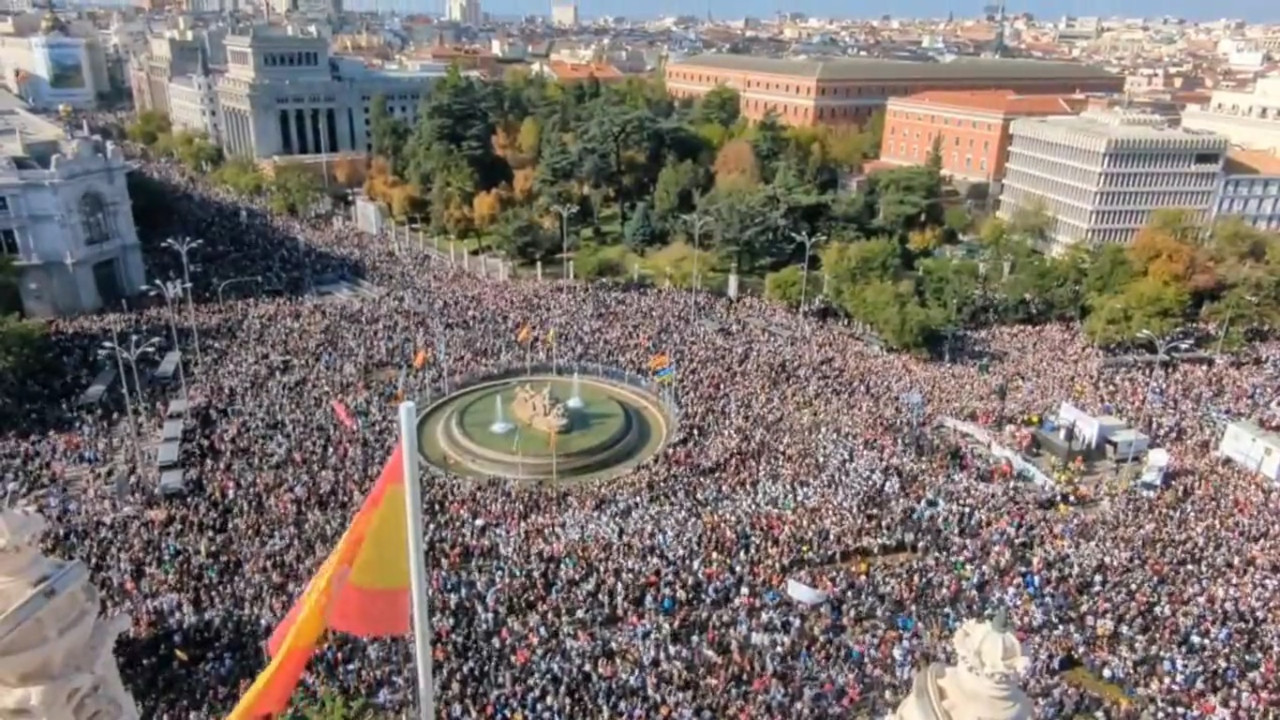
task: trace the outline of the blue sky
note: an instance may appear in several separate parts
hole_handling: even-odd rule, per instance
[[[638,3],[633,0],[579,0],[579,12],[584,17],[611,15],[637,16],[641,12],[647,16],[680,13],[703,15],[709,9],[716,18],[767,17],[782,9],[821,16],[872,17],[887,13],[902,17],[943,17],[951,10],[958,16],[974,16],[980,13],[986,0],[963,3],[952,0],[895,0],[891,2],[849,2],[845,0],[656,0]],[[1271,0],[1119,0],[1034,0],[1024,3],[1007,4],[1010,13],[1026,11],[1045,18],[1056,18],[1064,14],[1114,16],[1154,16],[1165,14],[1199,20],[1211,20],[1224,17],[1241,18],[1255,22],[1280,21],[1280,3]],[[549,14],[550,0],[480,0],[485,12],[501,14]],[[441,11],[442,0],[378,0],[378,7],[403,11]],[[374,0],[346,0],[352,9],[373,9]]]

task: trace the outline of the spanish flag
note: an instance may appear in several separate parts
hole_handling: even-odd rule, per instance
[[[362,637],[377,637],[409,634],[410,629],[411,599],[409,589],[409,565],[402,449],[398,446],[384,467],[381,476],[339,542],[270,639],[268,647],[272,659],[232,711],[227,720],[252,720],[284,713],[307,663],[327,629]]]
[[[429,355],[427,350],[423,349],[419,349],[417,352],[413,361],[413,366],[414,370],[421,370],[429,362]]]
[[[533,335],[532,328],[526,323],[519,331],[517,335],[517,340],[521,345],[529,342]]]

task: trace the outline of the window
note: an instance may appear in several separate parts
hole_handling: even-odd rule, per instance
[[[7,256],[16,258],[20,256],[20,250],[18,240],[14,229],[5,228],[0,230],[0,256]]]
[[[104,243],[110,240],[111,233],[105,204],[100,194],[88,192],[81,198],[79,207],[86,245],[91,245]]]
[[[8,215],[10,211],[8,199],[9,198],[0,196],[0,215]]]

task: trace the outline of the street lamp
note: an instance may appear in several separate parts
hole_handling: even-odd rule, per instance
[[[1170,353],[1174,351],[1187,351],[1193,348],[1193,344],[1189,341],[1178,338],[1176,332],[1162,337],[1157,335],[1149,330],[1143,329],[1137,333],[1136,337],[1152,345],[1156,351],[1155,355],[1158,365],[1173,359]]]
[[[1237,303],[1233,302],[1228,307],[1228,311],[1225,318],[1220,336],[1217,344],[1216,355],[1221,356],[1225,339],[1227,335],[1232,317],[1236,308]],[[1258,302],[1258,298],[1253,296],[1246,296],[1242,298],[1255,306]]]
[[[681,220],[687,224],[692,232],[694,248],[693,286],[696,291],[700,289],[699,263],[700,245],[700,237],[704,229],[714,224],[714,217],[693,212],[681,216]]]
[[[569,218],[576,214],[578,207],[574,205],[563,203],[552,205],[551,209],[559,214],[561,218],[562,242],[562,272],[564,279],[568,280],[569,264],[568,253],[567,230]]]
[[[805,250],[803,266],[802,287],[802,295],[799,309],[803,312],[807,299],[807,282],[809,271],[809,261],[812,246],[826,240],[826,236],[822,234],[812,234],[806,231],[804,232],[793,232],[792,237],[798,242],[804,245]]]
[[[194,310],[193,297],[191,293],[192,287],[190,275],[190,269],[189,255],[190,251],[202,245],[204,241],[184,236],[176,238],[171,237],[162,242],[163,246],[169,247],[179,253],[183,268],[183,281],[187,293],[189,317],[196,354],[197,363],[203,364]]]
[[[183,366],[183,359],[176,328],[175,304],[181,305],[183,288],[181,283],[175,280],[164,282],[158,282],[151,286],[143,286],[151,295],[159,295],[165,300],[168,311],[170,328],[175,351],[179,353],[177,369],[179,376],[182,393],[184,399],[188,397],[187,388]]]
[[[218,302],[221,307],[224,301],[223,292],[226,287],[233,284],[247,282],[257,282],[261,284],[264,279],[260,276],[248,276],[244,277],[239,277],[220,282],[217,287],[217,292]]]
[[[113,341],[103,343],[102,350],[115,353],[121,374],[122,385],[127,385],[127,381],[123,374],[124,370],[124,363],[127,361],[131,369],[140,408],[142,404],[142,389],[137,368],[137,363],[140,359],[153,355],[160,340],[156,337],[142,342],[137,334],[130,334],[128,347],[120,345],[113,327]],[[136,425],[132,428],[135,447],[135,462],[141,468],[141,447]],[[131,425],[133,422],[132,410],[130,411]]]
[[[134,462],[137,467],[141,467],[141,453],[136,422],[134,417],[132,400],[129,393],[127,379],[124,368],[124,361],[126,353],[119,344],[117,328],[113,323],[112,328],[112,341],[102,343],[99,350],[99,355],[103,357],[114,355],[116,360],[129,424],[134,453]],[[139,396],[141,391],[139,387]]]

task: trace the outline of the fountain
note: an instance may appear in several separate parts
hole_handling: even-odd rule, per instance
[[[580,394],[580,382],[579,373],[575,370],[572,380],[572,396],[564,404],[571,409],[580,409],[585,406]]]
[[[499,435],[505,434],[514,428],[514,424],[505,419],[501,394],[495,396],[495,418],[489,429],[491,433]]]

